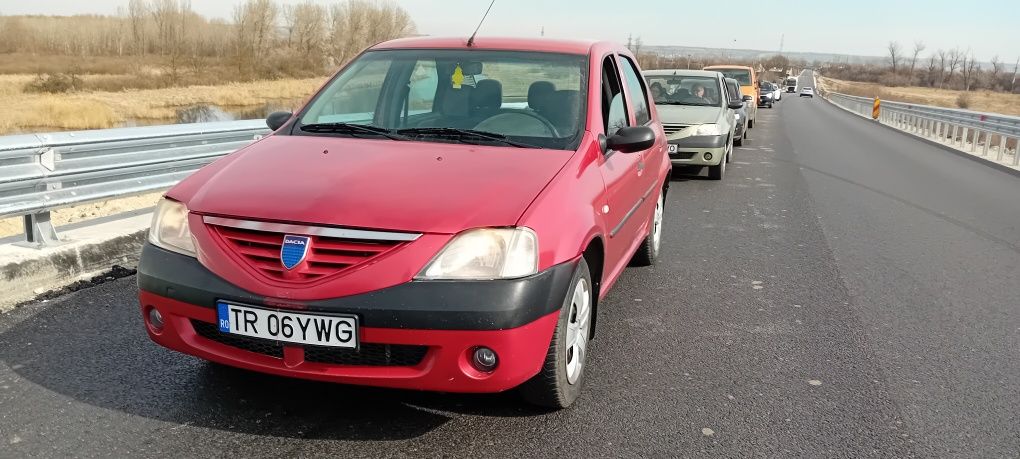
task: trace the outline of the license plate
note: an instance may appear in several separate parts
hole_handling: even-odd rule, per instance
[[[220,332],[292,343],[345,348],[358,348],[358,324],[356,316],[346,315],[322,315],[287,312],[239,305],[220,301],[217,304],[218,325]]]
[[[678,145],[674,144],[669,144],[668,147],[668,153],[677,153],[678,151]]]

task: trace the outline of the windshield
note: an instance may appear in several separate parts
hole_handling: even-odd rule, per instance
[[[673,105],[718,106],[722,99],[718,79],[713,77],[699,76],[655,75],[646,75],[645,77],[654,100],[656,104]]]
[[[732,78],[738,81],[740,85],[744,86],[748,86],[752,84],[751,78],[751,74],[749,70],[739,69],[713,69],[720,72],[727,78]]]
[[[534,52],[459,50],[387,50],[368,52],[351,64],[319,93],[302,114],[294,132],[309,135],[335,135],[387,139],[400,135],[421,141],[491,143],[493,136],[459,135],[456,130],[469,130],[493,134],[521,144],[558,149],[574,149],[584,127],[582,115],[586,91],[586,56]],[[355,129],[325,129],[337,123],[356,124]],[[366,126],[386,134],[375,134],[362,126]]]

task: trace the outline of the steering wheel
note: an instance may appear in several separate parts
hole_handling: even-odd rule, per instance
[[[538,114],[527,111],[512,111],[494,115],[478,123],[474,128],[476,130],[497,133],[510,136],[539,137],[560,137],[557,129],[551,122]]]

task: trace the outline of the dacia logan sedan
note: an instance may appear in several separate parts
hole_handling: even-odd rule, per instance
[[[367,50],[342,69],[297,113],[276,113],[267,120],[274,133],[199,170],[167,192],[157,208],[138,271],[141,311],[150,338],[160,345],[213,362],[271,374],[331,382],[449,392],[499,392],[519,387],[526,401],[561,409],[573,403],[581,389],[600,302],[628,264],[652,264],[659,255],[665,195],[671,170],[664,134],[635,58],[623,47],[605,43],[535,39],[476,39],[413,38],[382,43]]]

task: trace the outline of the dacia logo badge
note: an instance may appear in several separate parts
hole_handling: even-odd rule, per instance
[[[307,236],[288,235],[284,235],[280,258],[284,267],[289,270],[293,269],[304,261],[308,253],[310,246],[311,238]]]

